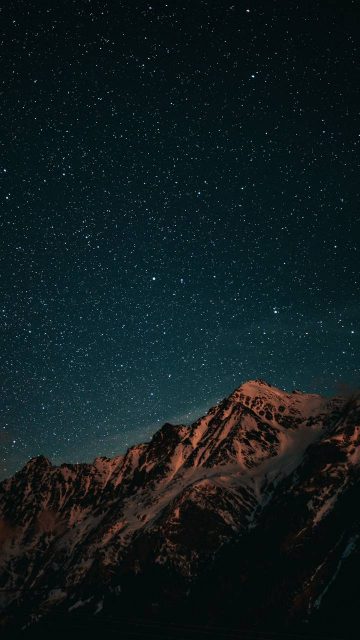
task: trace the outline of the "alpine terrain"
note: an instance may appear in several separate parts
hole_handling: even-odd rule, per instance
[[[358,395],[330,398],[294,391],[289,394],[260,380],[248,381],[190,426],[166,424],[156,432],[149,443],[139,444],[113,459],[98,457],[90,464],[64,464],[55,467],[42,455],[29,461],[22,470],[0,484],[0,634],[40,637],[41,630],[61,633],[78,628],[93,633],[115,631],[120,639],[143,621],[142,636],[176,638],[180,628],[188,629],[188,637],[208,637],[212,630],[226,629],[230,633],[294,633],[330,637],[357,637],[358,613],[360,602],[360,402]]]

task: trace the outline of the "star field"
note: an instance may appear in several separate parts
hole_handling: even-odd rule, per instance
[[[260,377],[283,388],[333,394],[339,383],[359,384],[359,257],[360,224],[359,203],[359,7],[357,2],[240,2],[220,0],[117,1],[67,0],[44,7],[33,1],[10,0],[1,11],[0,311],[1,341],[0,473],[8,476],[34,455],[45,454],[54,462],[91,460],[97,455],[116,455],[133,443],[147,439],[164,421],[189,422],[243,381]]]

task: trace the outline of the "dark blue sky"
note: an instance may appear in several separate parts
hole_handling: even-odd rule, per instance
[[[1,475],[10,474],[32,456],[43,453],[55,462],[85,460],[121,452],[130,444],[147,438],[163,421],[191,421],[245,380],[259,376],[282,388],[333,393],[339,383],[359,383],[359,143],[359,8],[357,2],[251,2],[190,0],[161,2],[61,0],[45,8],[35,1],[10,1],[1,12],[1,213],[0,226],[1,408],[0,419]]]

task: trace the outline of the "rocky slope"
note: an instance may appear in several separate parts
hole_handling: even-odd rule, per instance
[[[76,618],[93,626],[120,615],[161,618],[182,616],[191,621],[221,623],[236,628],[266,625],[275,628],[301,628],[306,624],[325,629],[337,585],[353,584],[352,564],[358,562],[360,534],[358,508],[360,457],[360,404],[357,397],[328,399],[298,392],[286,393],[260,380],[246,382],[191,426],[165,424],[148,443],[131,447],[125,455],[112,459],[98,458],[91,464],[53,466],[45,457],[33,458],[21,471],[0,484],[0,619],[4,629],[33,629],[60,616],[64,627]]]

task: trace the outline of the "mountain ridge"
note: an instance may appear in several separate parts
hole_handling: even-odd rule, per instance
[[[288,393],[256,378],[243,384],[190,425],[164,424],[148,442],[131,446],[125,454],[109,458],[101,456],[88,463],[52,465],[43,455],[33,458],[11,478],[0,483],[0,608],[0,620],[5,628],[34,628],[60,611],[69,621],[75,611],[91,620],[102,602],[101,610],[110,610],[112,606],[128,608],[133,583],[148,585],[140,599],[139,610],[152,608],[153,594],[147,578],[160,572],[163,577],[158,584],[157,610],[165,611],[169,606],[189,611],[189,593],[194,593],[194,600],[203,600],[196,587],[210,569],[221,579],[219,559],[235,543],[234,559],[239,556],[246,565],[241,549],[267,526],[273,531],[278,525],[273,519],[273,513],[291,513],[291,501],[300,503],[298,508],[309,531],[315,532],[331,519],[334,510],[357,480],[360,461],[360,426],[358,398],[330,398],[295,391]],[[311,593],[300,621],[315,615],[320,594]],[[357,553],[357,535],[355,531],[349,539],[345,559]],[[258,562],[250,543],[253,562],[248,573],[256,575]],[[33,592],[31,596],[20,596],[24,585]],[[296,531],[288,534],[301,541],[303,533]],[[221,607],[213,606],[219,618],[223,615]],[[289,623],[293,618],[287,614],[284,619]],[[314,488],[310,483],[314,473]]]

